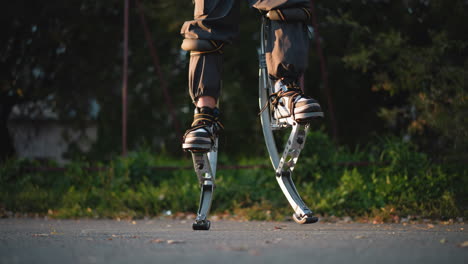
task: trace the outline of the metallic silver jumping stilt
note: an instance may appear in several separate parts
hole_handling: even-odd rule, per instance
[[[266,145],[268,150],[273,167],[276,173],[276,178],[283,192],[294,211],[293,218],[296,223],[303,224],[314,223],[318,221],[317,217],[313,216],[313,212],[306,206],[299,194],[292,180],[292,173],[296,164],[301,151],[304,146],[307,133],[309,128],[309,124],[299,124],[296,122],[292,122],[292,125],[274,119],[270,110],[269,103],[270,105],[269,95],[273,93],[273,86],[268,76],[268,71],[265,58],[265,51],[268,29],[270,22],[267,18],[263,17],[261,31],[261,45],[259,51],[259,104],[261,109],[268,103],[268,107],[261,113],[261,122]],[[280,159],[273,134],[273,130],[277,130],[287,128],[292,126],[292,131]]]
[[[201,188],[199,207],[195,221],[192,226],[193,230],[210,230],[210,221],[206,219],[210,210],[213,194],[215,186],[215,180],[217,161],[217,156],[218,138],[216,138],[212,148],[209,153],[200,153],[192,152],[192,156],[194,165],[194,168],[198,178]]]

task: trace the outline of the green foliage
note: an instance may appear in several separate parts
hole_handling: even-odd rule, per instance
[[[468,146],[468,128],[467,124],[468,106],[467,96],[468,88],[466,80],[467,70],[468,39],[464,33],[467,29],[463,22],[468,6],[466,2],[456,1],[447,6],[440,0],[435,0],[423,5],[417,1],[370,4],[376,8],[393,5],[393,17],[379,16],[375,13],[368,16],[362,16],[362,12],[356,13],[352,11],[346,12],[341,19],[330,19],[336,26],[352,28],[352,34],[360,37],[351,39],[348,43],[350,47],[341,59],[348,68],[358,71],[367,78],[371,78],[370,90],[388,98],[386,103],[379,106],[378,114],[394,132],[411,136],[413,141],[439,157],[448,157],[465,160]],[[376,20],[387,20],[381,23],[369,23]],[[344,20],[349,23],[338,23]]]
[[[457,188],[458,183],[462,182],[466,174],[466,169],[460,169],[456,171],[450,171],[449,167],[432,164],[426,154],[416,151],[415,145],[392,138],[384,138],[361,149],[357,148],[352,152],[343,147],[335,147],[326,136],[321,133],[313,132],[309,137],[295,177],[299,183],[299,188],[304,188],[303,195],[306,202],[313,208],[320,212],[338,215],[364,215],[370,213],[374,210],[391,206],[403,215],[412,214],[418,214],[426,217],[449,216],[467,213],[461,211],[462,205],[467,202],[455,197],[466,192],[466,187]],[[366,166],[352,165],[352,162],[367,160],[373,163]],[[348,162],[348,166],[343,167],[344,160]]]
[[[432,164],[425,154],[418,152],[413,145],[393,138],[384,138],[366,146],[352,151],[344,147],[336,147],[326,135],[320,132],[311,132],[293,177],[301,194],[308,205],[320,214],[360,216],[380,214],[388,208],[400,215],[418,215],[426,217],[454,217],[468,214],[463,208],[467,202],[462,198],[466,191],[466,168],[455,169],[450,166]],[[10,161],[0,168],[0,207],[16,212],[35,212],[63,218],[76,217],[139,217],[160,215],[167,211],[178,212],[197,212],[199,187],[189,159],[175,160],[143,150],[131,153],[127,158],[117,158],[107,163],[91,164],[84,162],[76,162],[68,164],[65,171],[33,171],[29,168],[41,166],[33,162],[24,160]],[[213,212],[235,214],[251,219],[280,220],[290,213],[289,207],[275,180],[273,169],[256,169],[218,170]],[[235,161],[241,165],[269,164],[267,159],[249,159]],[[180,170],[165,170],[159,166],[179,166]],[[350,163],[364,160],[372,162],[366,166]],[[221,156],[220,163],[225,164],[231,159]]]
[[[443,0],[419,1],[363,1],[331,0],[316,2],[316,14],[329,77],[329,85],[339,130],[338,142],[353,146],[366,143],[374,135],[391,134],[408,138],[433,156],[465,159],[468,143],[466,79],[468,64],[468,25],[465,21],[468,8],[466,1],[456,0],[447,5]],[[60,120],[67,120],[78,130],[83,129],[90,119],[95,119],[98,127],[98,138],[87,158],[109,161],[120,151],[121,132],[121,83],[123,2],[114,0],[49,1],[45,4],[19,0],[6,2],[2,10],[0,53],[1,57],[0,67],[1,105],[12,107],[16,104],[40,101],[37,107],[43,106],[56,112]],[[187,90],[187,66],[190,55],[180,50],[181,37],[179,32],[183,22],[194,17],[191,1],[158,1],[140,0],[158,56],[164,80],[156,74],[137,8],[133,1],[130,10],[128,109],[128,146],[132,151],[146,146],[154,152],[164,151],[169,155],[180,155],[179,138],[175,132],[173,121],[179,122],[182,131],[192,120],[192,106]],[[220,146],[232,156],[241,157],[247,152],[254,157],[262,154],[257,98],[258,66],[256,50],[260,23],[259,14],[245,3],[241,7],[240,38],[225,49],[223,87],[220,102],[223,122],[226,128]],[[309,68],[305,74],[305,90],[322,104],[327,119],[330,108],[323,89],[318,56],[312,40],[309,55]],[[171,121],[161,86],[165,80],[169,87],[177,118]],[[75,160],[80,154],[78,148],[70,150],[69,157]],[[0,128],[6,131],[6,121],[0,124]],[[12,142],[6,135],[0,139]],[[30,116],[39,109],[30,109]],[[328,129],[329,121],[322,124]]]
[[[447,161],[453,159],[466,160],[468,145],[467,109],[468,30],[466,1],[456,0],[448,4],[442,0],[420,1],[360,1],[334,0],[315,3],[329,78],[329,84],[339,127],[339,142],[354,147],[337,146],[323,133],[311,133],[294,177],[307,202],[320,213],[361,215],[393,208],[402,214],[406,213],[439,216],[465,215],[468,180],[465,166]],[[68,154],[75,160],[62,171],[31,172],[24,168],[55,165],[22,160],[4,162],[0,168],[0,204],[11,211],[46,213],[49,208],[59,217],[97,216],[108,217],[156,215],[166,211],[196,211],[198,199],[198,187],[192,170],[153,170],[151,166],[190,166],[190,161],[174,159],[174,155],[180,155],[180,142],[173,128],[161,86],[163,81],[156,75],[136,9],[132,6],[130,16],[129,122],[128,140],[130,149],[148,149],[132,153],[128,158],[114,158],[120,151],[120,124],[122,37],[123,5],[117,0],[55,1],[36,3],[22,0],[7,2],[2,10],[1,76],[2,106],[18,104],[16,97],[21,95],[23,102],[38,101],[57,112],[60,119],[72,121],[75,129],[82,129],[91,116],[90,102],[95,101],[100,106],[97,118],[99,139],[84,159],[77,150]],[[269,164],[266,160],[251,159],[265,154],[258,117],[257,92],[257,56],[259,15],[244,4],[241,8],[240,38],[234,45],[226,48],[222,92],[220,103],[225,128],[220,144],[225,156],[220,157],[221,164],[242,157],[241,164]],[[182,128],[190,124],[192,109],[186,86],[188,54],[181,51],[179,31],[183,21],[192,19],[191,1],[157,1],[141,0],[164,77],[169,86],[177,116]],[[271,169],[219,171],[214,211],[229,211],[259,219],[275,219],[284,215],[283,209],[288,207],[274,180]],[[309,69],[305,75],[306,93],[320,100],[328,119],[329,106],[323,95],[318,56],[311,47]],[[376,135],[395,135],[412,143],[389,136],[373,143],[368,140]],[[347,165],[342,163],[364,161],[374,162],[368,166]],[[82,167],[106,167],[99,171],[87,170]],[[103,163],[88,162],[96,159]]]

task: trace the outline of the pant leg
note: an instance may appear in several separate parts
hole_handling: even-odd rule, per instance
[[[304,73],[307,67],[308,61],[309,42],[306,24],[300,22],[288,23],[277,21],[271,21],[269,40],[266,47],[266,59],[268,71],[270,78],[276,79],[285,78],[296,82],[300,76]]]
[[[222,80],[221,79],[222,75],[223,55],[216,52],[214,53],[203,54],[197,55],[191,55],[189,65],[189,93],[194,103],[202,96],[209,96],[213,97],[217,100],[220,94]]]
[[[182,25],[181,34],[188,39],[194,39],[213,40],[219,43],[231,43],[238,34],[239,8],[239,0],[195,0],[194,20],[187,21]],[[189,69],[189,90],[191,98],[195,102],[201,96],[211,96],[217,99],[220,93],[223,58],[222,52],[204,53],[203,54],[191,55]]]
[[[266,48],[266,59],[268,70],[270,77],[274,79],[285,78],[296,81],[305,71],[307,66],[308,60],[309,41],[306,23],[298,22],[293,22],[271,21],[271,25],[269,35],[270,38]],[[279,8],[300,7],[304,7],[309,8],[310,0],[249,0],[250,4],[254,7],[261,10],[266,11]]]

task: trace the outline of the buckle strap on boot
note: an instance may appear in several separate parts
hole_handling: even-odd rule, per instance
[[[289,102],[289,111],[291,111],[291,115],[295,118],[294,112],[294,108],[295,102],[297,97],[301,96],[303,98],[310,99],[311,97],[304,95],[304,94],[301,88],[294,82],[289,82],[289,83],[283,86],[278,92],[272,93],[269,97],[270,106],[270,110],[273,111],[274,109],[278,104],[280,100],[280,98],[285,97],[291,97],[290,101]],[[268,106],[268,100],[267,103],[264,105],[260,111],[259,116]]]
[[[219,120],[219,109],[217,108],[212,109],[208,107],[204,107],[198,108],[198,106],[194,115],[194,120],[191,125],[191,128],[188,129],[184,135],[184,140],[189,133],[201,128],[205,130],[209,134],[212,141],[214,142],[215,136],[220,132],[218,131],[225,128]],[[214,126],[213,133],[205,128]]]

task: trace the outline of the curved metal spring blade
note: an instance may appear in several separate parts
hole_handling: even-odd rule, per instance
[[[210,152],[206,153],[192,153],[192,157],[195,171],[197,175],[201,188],[200,198],[196,221],[202,221],[206,220],[209,213],[212,201],[215,184],[215,180],[217,164],[217,150],[218,140],[216,137],[213,147]]]

